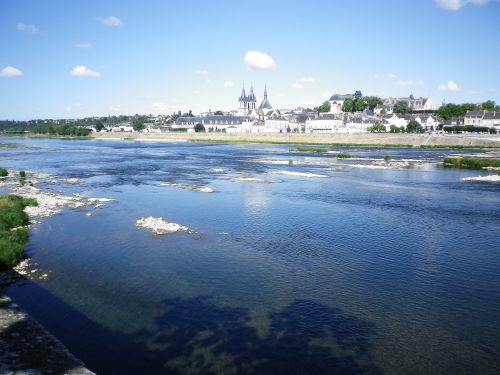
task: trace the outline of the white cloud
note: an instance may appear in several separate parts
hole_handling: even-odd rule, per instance
[[[112,27],[118,27],[123,25],[122,21],[117,17],[115,16],[110,16],[106,17],[102,17],[97,19],[104,25]]]
[[[458,84],[453,81],[449,80],[446,84],[441,84],[437,87],[440,91],[449,92],[456,92],[460,90]]]
[[[75,44],[75,47],[79,48],[84,49],[92,48],[92,44],[87,42],[85,43],[79,43]]]
[[[393,80],[397,78],[397,75],[393,73],[389,73],[388,76],[389,79]]]
[[[298,80],[299,83],[306,84],[315,83],[316,81],[314,77],[303,77]]]
[[[101,73],[92,70],[82,65],[76,65],[69,73],[73,76],[92,77],[99,77]]]
[[[72,111],[72,107],[68,106],[66,107],[65,108],[66,113],[67,112],[71,112]]]
[[[204,69],[199,69],[195,71],[196,76],[197,75],[199,75],[203,76],[208,75],[208,71]]]
[[[233,82],[231,81],[225,81],[224,83],[224,87],[228,88],[233,87]]]
[[[377,73],[373,75],[373,78],[379,80],[377,79],[381,79],[381,75]]]
[[[304,88],[303,84],[297,82],[295,83],[294,83],[290,86],[293,88],[298,89],[302,89]]]
[[[467,5],[471,4],[472,5],[484,5],[490,2],[491,0],[435,0],[435,3],[440,7],[449,10],[456,11]]]
[[[411,80],[399,80],[397,83],[402,86],[410,86],[414,85],[419,86],[424,84],[424,81],[420,80],[413,80],[409,79]]]
[[[25,32],[32,34],[36,34],[39,33],[39,29],[33,24],[29,24],[19,23],[16,26],[17,30]]]
[[[257,51],[248,51],[245,55],[244,60],[248,67],[252,69],[267,70],[276,69],[276,64],[272,57],[265,53]]]
[[[330,98],[333,94],[332,92],[327,91],[323,93],[322,96],[326,98]]]
[[[22,76],[24,73],[20,70],[14,67],[10,66],[7,66],[1,70],[0,71],[0,77],[9,78]]]

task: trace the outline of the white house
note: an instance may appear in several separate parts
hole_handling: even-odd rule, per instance
[[[326,114],[316,119],[307,119],[305,125],[305,133],[338,133],[343,127],[343,122],[342,118],[333,114]]]
[[[333,114],[339,114],[343,112],[342,109],[345,100],[348,99],[352,99],[355,97],[354,96],[350,94],[343,95],[337,94],[335,94],[330,97],[329,101],[330,105],[330,113]]]

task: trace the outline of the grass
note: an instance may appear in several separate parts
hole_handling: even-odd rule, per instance
[[[4,168],[0,168],[0,177],[4,177],[8,176],[8,171]]]
[[[456,158],[446,157],[443,161],[445,167],[459,168],[468,169],[481,169],[484,167],[495,167],[500,168],[500,159],[492,159],[480,158],[482,159],[474,158]]]
[[[37,200],[24,198],[14,195],[2,195],[0,198],[0,270],[11,267],[18,263],[24,256],[24,249],[28,239],[28,229],[24,227],[29,221],[29,217],[24,211],[25,206],[38,206]]]
[[[293,152],[302,152],[319,153],[324,153],[328,152],[328,149],[321,148],[305,147],[298,147],[294,149],[289,150]]]
[[[351,155],[343,153],[338,154],[336,155],[337,159],[347,159],[351,158]]]

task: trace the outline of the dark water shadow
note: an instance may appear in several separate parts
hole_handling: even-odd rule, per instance
[[[159,307],[159,313],[154,322],[153,328],[130,334],[111,331],[95,323],[45,290],[30,282],[20,289],[30,288],[29,293],[20,293],[19,288],[14,286],[9,289],[9,295],[34,317],[44,325],[92,370],[100,374],[303,374],[382,374],[374,362],[369,338],[375,334],[375,324],[360,320],[337,309],[307,300],[297,300],[281,310],[268,314],[266,333],[259,332],[252,324],[252,318],[248,309],[217,306],[208,295],[187,299],[177,298],[165,300]],[[38,302],[29,301],[35,294]]]

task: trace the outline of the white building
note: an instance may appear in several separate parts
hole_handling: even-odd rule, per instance
[[[431,98],[423,98],[425,97],[415,98],[412,94],[408,97],[404,97],[394,98],[391,97],[384,100],[384,106],[394,107],[395,103],[402,101],[407,103],[409,108],[414,111],[418,111],[433,110],[434,106]]]
[[[349,99],[353,100],[354,96],[350,94],[343,95],[335,94],[330,97],[329,101],[330,105],[330,113],[335,114],[339,114],[343,112],[342,109],[345,100]]]
[[[343,122],[342,117],[334,114],[325,114],[320,117],[315,119],[307,119],[305,123],[305,133],[338,133],[343,127]]]

